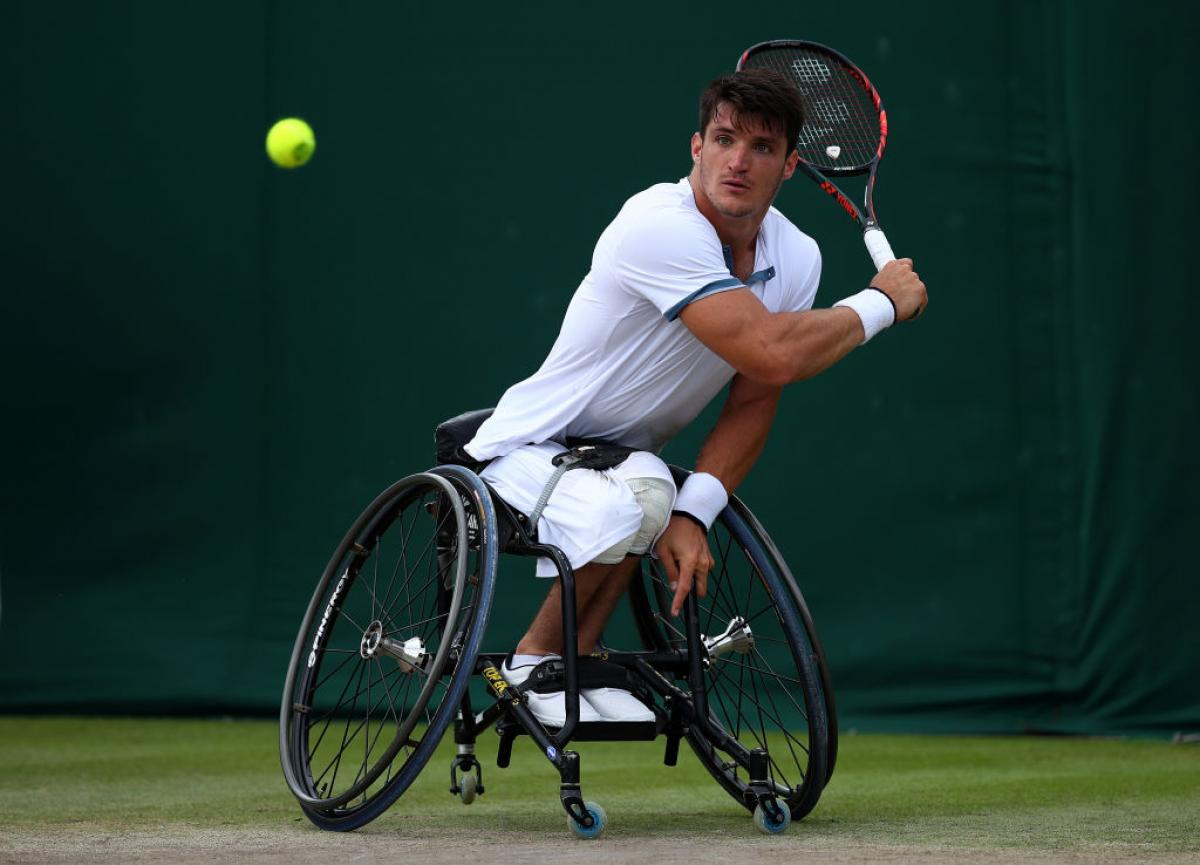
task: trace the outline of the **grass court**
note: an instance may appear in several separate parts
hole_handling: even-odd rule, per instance
[[[274,862],[393,861],[401,854],[419,862],[528,861],[551,851],[563,861],[716,862],[735,856],[810,857],[823,862],[1200,862],[1200,745],[1154,741],[1019,737],[843,735],[838,770],[814,812],[778,839],[757,835],[747,814],[718,787],[684,746],[677,768],[662,766],[661,743],[578,743],[586,774],[585,795],[606,807],[611,824],[604,838],[588,843],[569,837],[557,799],[556,774],[524,739],[518,741],[510,769],[494,766],[495,737],[485,736],[479,744],[486,793],[468,807],[447,792],[452,742],[448,736],[416,782],[378,821],[352,834],[321,833],[304,819],[280,777],[273,720],[236,720],[0,717],[0,862],[248,861]]]

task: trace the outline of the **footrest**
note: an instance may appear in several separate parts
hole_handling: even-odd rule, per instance
[[[594,656],[581,656],[578,660],[577,670],[579,688],[603,688],[607,687],[631,690],[639,684],[624,667],[604,661]],[[565,666],[562,658],[552,657],[542,661],[531,671],[526,679],[519,687],[520,692],[532,691],[540,693],[550,693],[565,690]]]
[[[577,723],[571,737],[571,741],[653,741],[666,728],[667,720],[660,712],[653,721],[635,722],[598,721]],[[500,735],[502,747],[506,744],[510,750],[513,736],[528,735],[528,731],[512,716],[506,716],[498,720],[495,727],[496,732]],[[561,727],[545,727],[546,732],[553,736],[557,736]]]
[[[653,720],[643,722],[578,722],[571,737],[571,741],[653,741],[658,735],[658,723]],[[548,732],[555,735],[560,728],[548,728]]]

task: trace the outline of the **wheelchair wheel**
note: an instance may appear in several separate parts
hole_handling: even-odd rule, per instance
[[[456,466],[445,466],[401,480],[382,493],[359,517],[335,551],[306,610],[289,665],[280,714],[280,750],[285,779],[310,820],[324,829],[349,830],[373,820],[407,789],[431,755],[460,706],[489,616],[496,568],[495,515],[487,489],[473,472]]]
[[[786,801],[795,820],[812,810],[832,773],[837,751],[836,715],[829,676],[812,621],[795,581],[763,528],[741,502],[733,497],[709,534],[715,565],[708,578],[707,597],[698,599],[698,624],[706,654],[703,684],[710,721],[739,743],[744,752],[757,748],[768,750],[770,775],[777,797]],[[672,593],[661,565],[648,557],[649,580],[634,582],[631,593],[635,622],[646,649],[686,649],[684,618],[674,619],[669,614]],[[757,804],[746,767],[693,723],[686,734],[690,745],[706,768],[727,792],[752,812]]]

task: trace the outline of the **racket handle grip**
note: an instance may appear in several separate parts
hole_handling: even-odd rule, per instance
[[[888,241],[882,230],[874,226],[866,228],[863,235],[864,242],[877,270],[881,270],[888,263],[896,259]]]

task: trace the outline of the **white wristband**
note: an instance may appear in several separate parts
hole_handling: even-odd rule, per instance
[[[896,313],[894,303],[882,290],[869,288],[835,303],[834,307],[847,307],[854,310],[861,320],[865,335],[863,340],[864,344],[879,332],[895,323]]]
[[[728,494],[720,480],[713,475],[702,472],[694,472],[686,479],[675,500],[673,510],[686,512],[701,521],[709,530],[719,514],[728,504]]]

